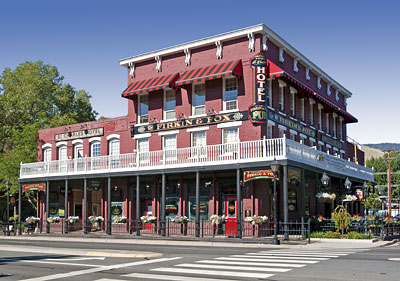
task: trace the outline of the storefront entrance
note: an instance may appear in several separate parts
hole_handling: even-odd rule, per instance
[[[225,225],[225,234],[228,235],[237,235],[237,197],[235,196],[225,196],[224,199],[224,204],[223,209],[224,207],[224,213],[227,219],[227,223]]]
[[[147,216],[153,216],[152,203],[152,199],[142,199],[141,206],[142,204],[141,211],[142,215]],[[144,224],[143,228],[149,230],[153,229],[152,228],[152,223],[144,223]]]

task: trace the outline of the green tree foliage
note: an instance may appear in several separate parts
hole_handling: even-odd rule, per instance
[[[11,194],[17,193],[20,162],[37,162],[37,131],[41,129],[95,120],[97,112],[93,110],[90,101],[90,95],[82,90],[77,90],[69,84],[63,82],[64,77],[60,75],[56,67],[37,61],[37,62],[24,62],[14,69],[6,68],[0,76],[0,195],[5,193],[5,182],[9,177],[12,184]]]
[[[342,237],[343,236],[345,231],[348,231],[349,225],[350,225],[351,215],[348,213],[343,205],[338,205],[334,210],[333,215],[334,213],[334,219],[336,231],[341,233]]]

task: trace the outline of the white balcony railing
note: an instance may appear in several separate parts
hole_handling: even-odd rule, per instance
[[[181,168],[197,166],[204,166],[219,165],[241,163],[248,163],[256,161],[263,161],[282,160],[287,159],[313,166],[333,172],[337,172],[366,180],[373,180],[373,173],[371,169],[362,166],[316,150],[285,138],[267,139],[227,144],[212,145],[200,147],[196,147],[180,148],[172,150],[165,150],[145,152],[137,152],[126,154],[85,158],[21,164],[20,174],[20,178],[26,179],[39,177],[86,174],[92,174],[108,172],[116,172],[163,169],[168,168]]]

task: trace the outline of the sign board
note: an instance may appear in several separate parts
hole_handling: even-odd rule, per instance
[[[266,110],[266,105],[265,107],[266,100],[265,98],[267,90],[267,80],[266,65],[266,61],[265,57],[263,53],[257,53],[251,60],[251,66],[253,69],[253,82],[254,80],[253,89],[254,90],[253,97],[253,104],[249,108],[249,118],[252,123],[264,123],[267,121]]]
[[[140,126],[131,126],[131,136],[144,133],[148,133],[160,131],[173,130],[201,126],[223,123],[229,122],[236,121],[248,120],[248,113],[249,112],[245,111],[231,113],[210,115],[204,117],[192,118],[174,121],[159,123],[152,124]]]
[[[267,115],[266,113],[267,109],[265,105],[259,104],[253,104],[253,105],[249,107],[249,117],[253,124],[254,123],[266,123],[267,121]]]
[[[267,117],[271,120],[289,128],[299,132],[313,138],[316,138],[317,134],[316,130],[309,128],[306,127],[297,122],[285,117],[282,115],[274,112],[268,109],[267,113],[268,113]]]
[[[340,149],[342,149],[342,142],[339,141],[325,135],[321,135],[321,139],[324,143],[329,144],[334,147],[336,147]]]
[[[274,177],[272,170],[258,170],[254,171],[245,171],[244,174],[244,182],[251,181],[249,180],[266,179],[273,179]]]
[[[58,210],[58,214],[60,217],[64,217],[65,216],[65,212],[64,207],[60,207]]]
[[[76,139],[92,137],[99,136],[103,136],[104,134],[104,128],[102,127],[100,128],[88,129],[79,131],[63,133],[55,135],[55,141],[63,141]]]
[[[22,186],[22,190],[23,192],[36,190],[41,191],[45,191],[46,189],[46,184],[44,183],[39,183],[37,184],[25,184]]]

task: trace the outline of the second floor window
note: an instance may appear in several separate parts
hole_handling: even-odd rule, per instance
[[[304,98],[303,98],[301,99],[300,100],[300,117],[301,121],[303,121],[304,123],[305,119],[305,105]]]
[[[203,84],[196,84],[193,86],[192,105],[192,115],[201,115],[206,113],[205,110],[205,83],[201,83]]]
[[[223,104],[223,110],[234,110],[238,108],[237,100],[238,100],[237,78],[228,78],[224,79],[224,83]]]
[[[273,135],[273,126],[270,124],[268,124],[267,127],[267,139],[272,139]]]
[[[309,112],[310,124],[312,126],[314,126],[314,104],[310,102],[309,108]]]
[[[291,90],[290,97],[290,113],[291,117],[295,117],[295,109],[296,105],[295,103],[296,97],[295,92],[292,92]]]
[[[165,155],[167,159],[176,158],[176,156],[177,150],[176,152],[177,144],[177,140],[176,135],[167,135],[163,137],[163,147],[165,151]]]
[[[319,130],[323,131],[321,130],[323,130],[322,123],[322,109],[320,106],[318,109],[318,126]]]
[[[266,98],[266,105],[270,107],[272,107],[272,81],[270,78],[267,83],[266,82],[267,88],[266,93],[267,91]]]
[[[100,155],[100,142],[98,141],[96,141],[91,143],[91,157],[99,157]]]
[[[176,118],[175,110],[176,108],[176,95],[174,90],[167,90],[165,91],[164,106],[164,120],[168,120]]]
[[[327,113],[325,114],[326,128],[326,133],[328,133],[329,135],[330,131],[330,122],[329,113]]]
[[[58,159],[61,160],[67,160],[67,148],[64,144],[62,147],[61,145],[58,149]]]
[[[109,155],[116,156],[114,155],[119,155],[120,153],[120,141],[117,139],[112,139],[109,143]]]
[[[204,131],[201,131],[197,132],[192,132],[192,148],[193,146],[192,152],[193,156],[204,155],[206,154],[206,132]]]
[[[51,148],[46,148],[45,150],[44,148],[43,155],[43,161],[46,162],[50,162],[52,157],[52,153]]]
[[[280,86],[279,89],[279,111],[284,112],[285,108],[284,107],[284,87]]]
[[[139,152],[139,161],[148,161],[149,159],[149,138],[144,138],[142,139],[138,139],[137,144],[137,149]]]
[[[138,104],[138,123],[140,124],[144,123],[148,123],[149,121],[148,113],[149,109],[149,96],[147,92],[146,94],[145,94],[138,96],[139,103]]]

